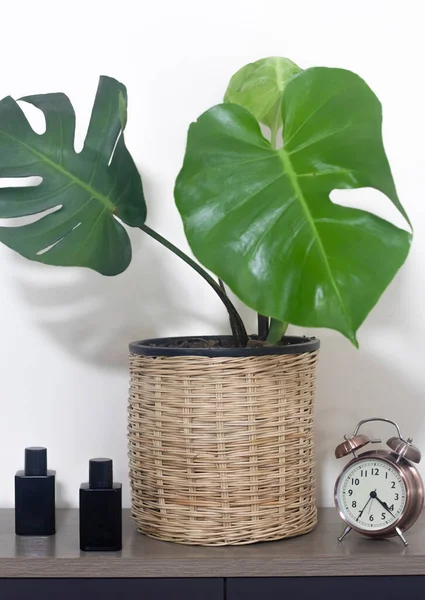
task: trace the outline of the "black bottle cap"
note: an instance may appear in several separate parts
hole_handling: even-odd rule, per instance
[[[92,489],[111,489],[113,486],[113,463],[112,459],[106,458],[94,458],[89,461],[89,487]]]
[[[47,476],[47,449],[43,447],[29,447],[25,449],[25,476]]]

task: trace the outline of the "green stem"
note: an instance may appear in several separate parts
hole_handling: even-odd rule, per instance
[[[177,247],[151,228],[144,224],[139,228],[144,232],[167,248],[189,265],[213,288],[225,306],[229,314],[233,334],[235,338],[235,346],[246,346],[248,342],[248,336],[242,320],[239,314],[225,292],[220,287],[213,277],[206,272],[202,267]]]
[[[288,322],[283,322],[272,318],[270,324],[269,333],[267,337],[267,341],[271,344],[276,344],[282,338],[286,331],[288,326]]]
[[[288,322],[283,322],[273,318],[270,321],[270,325],[268,334],[267,338],[267,342],[272,344],[276,344],[282,338],[286,331],[288,326]],[[277,136],[279,128],[276,124],[274,127],[271,127],[270,141],[273,148],[276,149],[277,145]]]

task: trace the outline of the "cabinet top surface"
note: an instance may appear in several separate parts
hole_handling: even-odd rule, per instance
[[[0,577],[101,577],[160,577],[275,577],[401,575],[425,575],[425,515],[405,534],[410,545],[405,549],[400,539],[372,540],[352,532],[340,543],[336,540],[344,525],[334,509],[319,509],[319,523],[312,533],[291,539],[236,547],[216,547],[186,546],[155,540],[138,533],[128,510],[123,513],[123,551],[111,553],[84,553],[79,551],[79,526],[78,511],[74,509],[57,510],[57,534],[49,538],[28,538],[14,536],[14,511],[7,509],[0,510]]]

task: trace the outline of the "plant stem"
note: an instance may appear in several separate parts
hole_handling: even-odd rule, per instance
[[[267,337],[267,341],[272,344],[276,344],[282,338],[286,331],[288,326],[288,322],[283,322],[273,318],[270,321],[270,325]],[[273,148],[276,149],[277,145],[278,126],[271,127],[270,142]]]
[[[229,314],[232,330],[235,340],[236,347],[242,346],[246,346],[248,342],[248,336],[242,320],[239,314],[227,295],[220,287],[213,277],[191,258],[169,241],[151,228],[144,224],[139,228],[144,232],[167,248],[189,265],[213,288],[225,306]]]
[[[258,331],[258,335],[260,339],[266,339],[268,335],[269,331],[269,317],[263,315],[258,313],[257,315]]]
[[[237,337],[237,332],[236,330],[231,316],[229,314],[229,321],[233,336],[234,336],[236,340]],[[221,279],[218,279],[218,283],[222,291],[226,296],[227,298],[227,294],[226,289],[224,283]]]
[[[269,333],[267,337],[267,341],[272,344],[276,344],[282,338],[286,331],[288,326],[288,322],[284,322],[271,318]]]

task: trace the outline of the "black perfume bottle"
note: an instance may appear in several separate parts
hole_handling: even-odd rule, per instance
[[[15,530],[17,535],[24,536],[49,536],[55,534],[55,471],[47,470],[47,449],[40,447],[30,447],[25,449],[25,469],[17,472],[15,476]]]
[[[113,482],[113,464],[111,459],[103,458],[97,458],[89,460],[89,482],[81,484],[80,491],[80,549],[84,551],[119,551],[122,547],[122,484]]]

